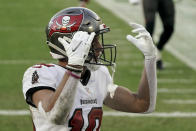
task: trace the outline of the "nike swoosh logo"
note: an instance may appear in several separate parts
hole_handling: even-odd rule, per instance
[[[75,52],[82,42],[81,40],[79,44],[78,42],[78,44],[74,49],[73,47],[72,52]]]

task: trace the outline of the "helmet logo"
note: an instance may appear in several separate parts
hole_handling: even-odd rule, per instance
[[[65,16],[63,17],[61,22],[63,26],[69,28],[75,25],[76,23],[76,21],[73,23],[69,25],[71,19],[70,16]],[[61,27],[61,24],[60,24],[56,21],[57,26]]]
[[[70,19],[70,17],[68,16],[64,16],[62,19],[62,25],[65,26],[69,23]]]
[[[65,33],[69,33],[77,31],[79,29],[80,25],[82,22],[83,18],[83,14],[79,14],[81,15],[74,15],[76,16],[70,15],[72,16],[65,15],[61,15],[57,17],[54,17],[49,23],[48,28],[49,32],[49,36],[53,36],[51,35],[55,32]]]

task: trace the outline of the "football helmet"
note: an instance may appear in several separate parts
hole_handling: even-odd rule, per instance
[[[94,48],[93,41],[87,58],[85,61],[86,64],[102,65],[111,66],[115,64],[116,56],[116,46],[111,44],[104,45],[104,41],[103,34],[108,32],[110,31],[109,27],[108,27],[103,23],[102,22],[100,18],[96,13],[89,9],[80,7],[70,7],[72,8],[67,8],[60,11],[53,16],[49,22],[46,28],[47,43],[50,49],[50,53],[54,59],[68,59],[66,55],[66,51],[65,51],[64,47],[58,40],[59,36],[65,39],[69,44],[75,32],[80,31],[85,31],[89,33],[93,32],[97,33],[96,34],[95,38],[101,37],[101,41],[102,47],[98,49]],[[98,56],[94,53],[98,50],[102,53]]]

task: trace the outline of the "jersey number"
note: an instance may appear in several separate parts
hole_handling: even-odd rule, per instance
[[[92,108],[88,115],[88,122],[89,122],[88,126],[85,131],[93,131],[93,130],[96,126],[96,120],[98,120],[98,125],[96,131],[100,131],[99,130],[101,124],[103,111],[102,112],[102,108]],[[72,130],[70,131],[81,131],[81,128],[82,130],[84,124],[84,120],[82,114],[82,109],[76,109],[75,112],[74,112],[72,117],[69,122],[69,127],[72,127]]]

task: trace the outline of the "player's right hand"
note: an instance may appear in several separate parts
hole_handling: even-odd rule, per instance
[[[86,33],[88,32],[80,31],[79,31],[75,33],[70,43],[67,42],[65,37],[64,36],[63,38],[59,37],[58,40],[64,47],[65,48],[68,59],[68,65],[76,65],[83,66],[84,63],[88,55],[91,45],[92,42],[94,38],[95,34],[93,31],[91,34]]]
[[[131,42],[133,44],[144,54],[145,58],[146,59],[150,59],[156,57],[156,49],[153,42],[152,38],[149,32],[141,25],[135,23],[131,23],[130,25],[133,29],[132,31],[133,33],[137,33],[138,35],[135,36],[135,37],[131,35],[127,35],[127,40]]]

